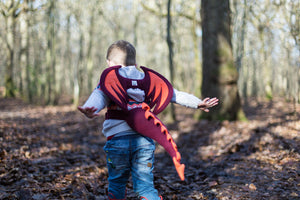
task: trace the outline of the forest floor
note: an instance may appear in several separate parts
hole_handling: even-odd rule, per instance
[[[197,121],[193,115],[201,112],[176,106],[177,123],[166,124],[175,140],[182,155],[182,161],[186,166],[185,174],[186,180],[182,182],[178,177],[171,160],[162,147],[157,146],[155,157],[156,161],[154,175],[156,188],[165,199],[181,199],[185,200],[198,199],[273,199],[300,199],[300,105],[293,114],[293,105],[280,99],[270,101],[249,101],[249,105],[244,107],[249,122],[212,122],[204,120]],[[33,199],[37,200],[48,199],[106,199],[108,183],[105,156],[103,149],[105,139],[100,132],[104,118],[104,113],[96,119],[89,120],[69,105],[53,106],[46,107],[29,105],[20,100],[10,99],[0,99],[0,199]],[[128,199],[137,199],[133,193],[131,179],[127,186]]]

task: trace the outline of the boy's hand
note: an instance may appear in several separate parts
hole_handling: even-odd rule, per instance
[[[198,104],[198,108],[206,112],[210,112],[209,111],[208,107],[209,108],[217,105],[219,100],[216,98],[205,98],[203,101]]]
[[[81,111],[84,115],[85,113],[86,117],[91,118],[99,116],[99,114],[94,112],[98,110],[94,107],[86,107],[84,108],[80,106],[79,106],[77,107],[79,111]]]

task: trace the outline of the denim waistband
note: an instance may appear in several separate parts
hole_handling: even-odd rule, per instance
[[[114,135],[107,137],[107,142],[108,140],[117,139],[130,139],[140,137],[141,135],[137,133],[130,132],[129,131],[127,135],[123,135],[119,136],[118,135]],[[123,133],[126,134],[126,132]]]

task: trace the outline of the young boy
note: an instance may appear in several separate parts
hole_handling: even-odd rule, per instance
[[[134,190],[141,199],[147,199],[151,200],[162,199],[154,187],[153,178],[153,169],[155,145],[153,140],[138,133],[129,126],[125,119],[110,117],[113,113],[123,110],[102,91],[100,82],[82,107],[77,108],[89,118],[96,117],[101,110],[106,107],[108,111],[103,126],[103,133],[107,138],[107,142],[104,148],[107,158],[107,163],[109,176],[108,180],[109,182],[108,195],[109,199],[126,199],[126,185],[131,172],[132,176]],[[136,68],[136,55],[135,48],[127,41],[120,40],[112,44],[107,51],[107,62],[109,67],[120,65],[123,67],[118,68],[118,74],[123,78],[127,79],[142,80],[145,78],[145,74]],[[195,96],[173,89],[172,94],[171,102],[177,103],[184,106],[201,109],[208,113],[208,108],[218,104],[218,99],[214,98],[210,99],[206,98],[202,101]],[[132,109],[140,107],[145,100],[145,91],[138,88],[132,88],[126,89],[126,93],[132,101],[128,102],[128,107]]]

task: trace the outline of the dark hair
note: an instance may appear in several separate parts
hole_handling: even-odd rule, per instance
[[[120,40],[115,42],[111,45],[110,46],[107,51],[106,59],[108,59],[109,60],[112,50],[117,48],[118,49],[122,51],[126,54],[126,58],[124,62],[124,63],[126,66],[135,65],[136,63],[136,51],[134,46],[128,42],[124,40]]]

